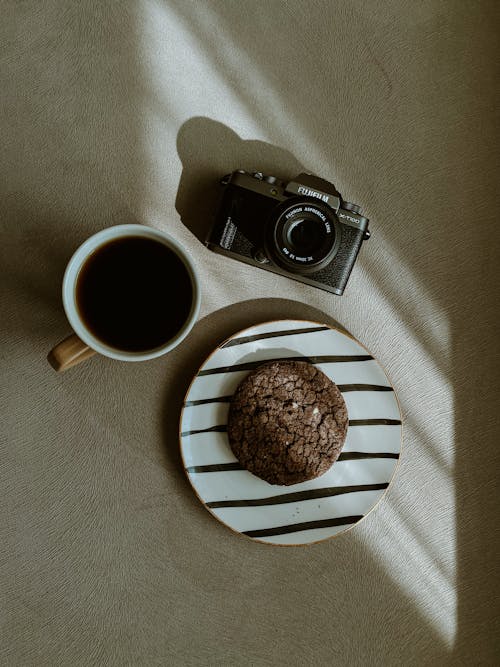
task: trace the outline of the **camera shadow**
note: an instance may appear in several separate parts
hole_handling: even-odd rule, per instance
[[[257,170],[289,180],[303,170],[303,166],[293,154],[283,148],[258,140],[244,140],[235,131],[223,124],[206,117],[192,117],[182,125],[177,136],[177,149],[182,165],[182,170],[175,205],[183,223],[200,242],[204,243],[214,217],[219,194],[218,184],[223,176],[237,169],[243,169],[250,172]]]

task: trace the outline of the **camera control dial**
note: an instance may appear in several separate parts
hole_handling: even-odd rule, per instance
[[[354,203],[348,202],[343,202],[343,209],[351,211],[357,214],[361,214],[361,207],[358,205]]]

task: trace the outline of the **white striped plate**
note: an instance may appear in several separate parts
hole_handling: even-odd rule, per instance
[[[185,398],[180,425],[180,446],[185,469],[190,482],[201,501],[214,516],[233,530],[254,540],[276,545],[302,545],[327,539],[351,528],[374,507],[384,494],[395,472],[401,451],[401,413],[395,393],[383,369],[363,346],[345,333],[320,323],[298,320],[280,320],[257,325],[237,333],[217,347],[204,363],[193,380]],[[315,364],[337,384],[342,392],[349,412],[349,427],[345,444],[338,460],[327,473],[313,480],[290,486],[272,486],[241,467],[232,452],[227,439],[226,428],[229,401],[238,384],[251,370],[266,360],[300,358]]]

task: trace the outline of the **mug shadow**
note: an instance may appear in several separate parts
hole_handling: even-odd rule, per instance
[[[132,5],[110,12],[109,7],[84,2],[63,8],[49,1],[34,9],[14,3],[3,12],[2,33],[7,57],[2,70],[2,92],[6,105],[2,119],[4,172],[0,192],[2,243],[0,258],[5,313],[14,314],[1,319],[2,334],[9,346],[35,346],[46,348],[70,332],[61,303],[61,282],[66,264],[77,247],[92,234],[108,226],[131,222],[142,193],[141,165],[144,151],[135,110],[142,95],[134,52],[123,40],[123,34],[135,34],[137,11]],[[44,44],[50,30],[58,37]]]
[[[70,233],[61,233],[72,224],[67,218],[60,216],[42,217],[22,201],[18,201],[15,206],[11,203],[6,214],[12,232],[4,242],[9,248],[4,248],[2,260],[2,290],[4,306],[7,310],[11,308],[18,313],[18,318],[4,318],[3,327],[6,337],[15,332],[31,340],[40,339],[49,344],[56,341],[58,336],[69,335],[70,331],[61,302],[61,289],[65,268],[73,253],[88,237],[109,226],[107,219],[86,219],[73,226]],[[129,215],[123,217],[120,223],[125,224],[138,222]]]

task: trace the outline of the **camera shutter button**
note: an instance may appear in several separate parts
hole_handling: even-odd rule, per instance
[[[361,214],[361,207],[358,205],[354,203],[348,202],[343,202],[343,209],[351,211],[357,214]]]
[[[277,182],[277,178],[273,176],[265,176],[264,179],[264,181],[270,184],[274,184]]]

